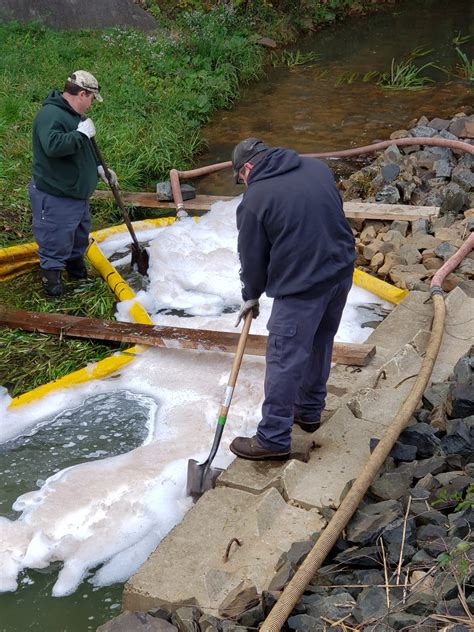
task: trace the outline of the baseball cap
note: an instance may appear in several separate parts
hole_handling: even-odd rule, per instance
[[[232,165],[234,173],[235,181],[238,185],[239,181],[239,172],[245,163],[250,161],[254,157],[261,152],[270,149],[262,140],[255,138],[247,138],[236,145],[232,153]]]
[[[100,86],[96,78],[92,74],[87,71],[82,70],[78,70],[73,73],[68,77],[68,81],[80,87],[93,93],[95,98],[98,102],[102,102],[104,100],[100,94]]]

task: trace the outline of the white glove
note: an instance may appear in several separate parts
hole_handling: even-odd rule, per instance
[[[242,319],[243,319],[250,310],[252,310],[253,318],[257,318],[259,314],[259,299],[249,299],[251,300],[243,301],[242,303],[234,326],[237,327]]]
[[[97,170],[99,175],[103,182],[108,186],[109,182],[105,173],[105,171],[102,165],[98,165]],[[108,170],[110,175],[110,183],[114,186],[118,187],[118,180],[116,174],[113,170],[109,168]]]
[[[91,138],[95,136],[96,132],[95,126],[92,120],[93,119],[88,118],[79,122],[77,129],[79,132],[83,134],[89,138]]]

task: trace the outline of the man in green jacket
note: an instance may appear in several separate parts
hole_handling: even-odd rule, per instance
[[[39,247],[38,251],[44,292],[48,296],[57,297],[62,294],[62,270],[66,269],[70,279],[86,279],[87,273],[83,257],[88,244],[90,225],[89,199],[96,187],[98,175],[107,183],[103,168],[99,164],[90,140],[96,133],[93,121],[84,116],[95,100],[101,102],[100,87],[95,77],[87,71],[80,70],[73,73],[68,78],[62,93],[54,89],[49,93],[35,118],[33,126],[33,156],[32,177],[28,189],[33,211],[33,232]],[[113,184],[117,183],[116,174],[111,170]]]

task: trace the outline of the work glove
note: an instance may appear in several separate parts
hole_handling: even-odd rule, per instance
[[[103,182],[108,186],[109,182],[105,173],[105,171],[102,165],[98,165],[97,170],[99,175]],[[116,174],[113,170],[109,168],[108,170],[110,175],[110,182],[113,186],[118,187],[118,180]]]
[[[78,125],[77,130],[89,138],[95,137],[96,131],[95,126],[92,119],[88,118],[84,120],[81,120]]]
[[[246,315],[251,309],[253,314],[253,318],[257,318],[259,314],[259,299],[249,299],[251,300],[243,301],[242,303],[235,323],[235,327],[238,327],[242,319],[245,318]]]

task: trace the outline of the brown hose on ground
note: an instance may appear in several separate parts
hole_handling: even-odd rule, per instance
[[[462,246],[437,272],[432,279],[430,291],[433,303],[433,320],[429,343],[418,375],[410,393],[378,444],[341,504],[298,570],[285,588],[277,602],[260,628],[260,632],[278,632],[284,624],[313,576],[322,564],[359,505],[368,489],[401,433],[407,425],[427,386],[440,348],[444,328],[445,314],[445,307],[441,285],[445,276],[457,267],[462,260],[474,247],[474,232]]]

